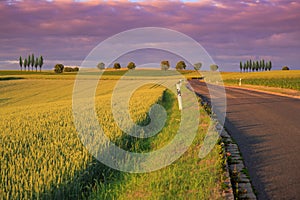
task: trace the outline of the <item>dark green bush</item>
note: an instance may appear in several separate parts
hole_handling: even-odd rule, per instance
[[[161,69],[166,71],[167,70],[170,68],[170,64],[169,61],[165,60],[163,61],[161,61]]]
[[[178,70],[182,70],[186,68],[186,65],[184,61],[179,61],[176,65],[176,69]]]
[[[128,69],[135,69],[136,67],[135,63],[133,62],[129,62],[127,66]]]
[[[64,67],[64,70],[62,71],[67,72],[75,72],[79,71],[79,67],[73,67],[75,68],[69,67]]]
[[[57,73],[62,73],[64,70],[64,65],[62,64],[56,64],[54,68],[54,72]]]
[[[219,68],[219,66],[215,64],[211,64],[213,65],[210,65],[210,70],[213,71],[217,71]]]
[[[288,66],[284,66],[283,65],[282,70],[289,70],[289,67]]]
[[[195,71],[196,70],[200,70],[202,66],[202,63],[200,61],[199,63],[195,63],[194,66]]]
[[[114,63],[114,67],[112,68],[116,69],[120,69],[121,67],[120,63]]]

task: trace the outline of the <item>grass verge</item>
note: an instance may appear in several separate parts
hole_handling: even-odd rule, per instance
[[[119,172],[119,176],[118,181],[106,182],[99,182],[95,187],[94,191],[88,199],[175,199],[217,199],[221,198],[221,194],[223,177],[223,166],[222,149],[220,145],[216,145],[209,155],[202,160],[198,157],[198,153],[206,133],[209,122],[209,117],[205,112],[203,108],[201,108],[201,124],[199,127],[199,131],[193,143],[185,154],[179,159],[172,164],[160,170],[148,173],[134,174]],[[155,137],[146,142],[142,141],[151,149],[155,149],[164,145],[169,142],[176,133],[177,129],[176,125],[180,115],[174,95],[167,91],[165,94],[162,104],[166,109],[169,116],[166,127]],[[170,127],[170,125],[175,125],[175,127]],[[137,146],[143,146],[141,143]]]

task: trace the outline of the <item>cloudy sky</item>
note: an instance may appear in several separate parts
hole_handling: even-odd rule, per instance
[[[203,46],[217,64],[221,67],[221,71],[238,71],[239,61],[250,59],[259,59],[272,60],[275,69],[280,69],[284,64],[293,69],[300,69],[300,2],[288,0],[211,0],[161,1],[121,0],[117,1],[79,0],[0,0],[0,68],[18,69],[16,61],[20,55],[26,56],[30,53],[37,55],[43,55],[45,59],[45,67],[52,68],[54,64],[59,62],[68,65],[80,65],[90,51],[102,41],[116,34],[129,29],[145,27],[162,27],[182,32],[195,40]],[[139,51],[138,60],[141,56]]]

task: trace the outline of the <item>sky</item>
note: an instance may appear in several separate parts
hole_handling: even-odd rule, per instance
[[[99,43],[116,34],[133,28],[152,27],[159,27],[166,28],[181,32],[192,38],[204,47],[215,63],[219,65],[221,71],[239,71],[239,61],[266,59],[273,61],[273,69],[280,69],[284,64],[293,69],[300,69],[300,2],[288,0],[209,0],[163,1],[121,0],[117,1],[83,0],[0,0],[0,69],[19,69],[18,62],[19,56],[27,57],[28,54],[43,55],[45,62],[44,68],[51,69],[57,63],[62,63],[67,66],[79,66],[86,57]],[[161,55],[155,59],[170,59],[172,67],[176,64],[174,58],[169,58],[169,54],[156,53],[150,50],[153,55]],[[138,52],[136,57],[129,57],[138,63],[143,64],[139,59],[143,57],[143,52]],[[149,51],[145,52],[149,55]]]

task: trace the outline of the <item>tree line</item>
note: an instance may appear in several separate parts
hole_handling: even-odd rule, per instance
[[[164,60],[160,62],[161,70],[167,71],[170,67],[170,63],[168,60]],[[177,62],[176,66],[176,70],[185,70],[187,66],[185,62],[181,60],[182,61]],[[127,66],[128,69],[134,69],[136,68],[136,64],[133,62],[129,62]],[[202,66],[202,63],[200,62],[196,63],[193,66],[195,70],[200,70]],[[105,64],[102,62],[101,62],[97,64],[97,68],[101,70],[104,70],[105,68]],[[211,64],[213,65],[210,65],[210,70],[213,71],[217,71],[219,67],[219,66],[215,64]],[[116,62],[113,64],[113,68],[116,69],[121,69],[121,67],[120,63]]]
[[[37,72],[37,70],[38,66],[41,72],[42,65],[43,67],[44,61],[43,56],[35,57],[34,54],[30,54],[32,55],[28,55],[28,57],[23,60],[23,59],[20,55],[19,60],[19,65],[21,69],[22,72],[22,67],[24,67],[24,71],[26,71],[26,67],[28,67],[28,71],[30,71],[30,65],[33,72],[33,68],[34,66]]]
[[[270,71],[272,68],[272,63],[271,61],[265,62],[265,60],[264,59],[255,61],[253,61],[250,59],[243,63],[241,60],[240,65],[240,72],[244,72],[265,71]]]
[[[56,73],[71,72],[77,72],[79,71],[79,67],[73,67],[75,68],[71,67],[66,67],[62,64],[56,64],[54,67],[54,72]]]
[[[134,69],[136,68],[136,64],[133,62],[129,62],[127,66],[128,69]],[[97,68],[101,70],[104,70],[105,68],[105,64],[102,62],[101,62],[97,64]],[[116,62],[113,64],[113,69],[120,69],[122,68],[120,63]]]

